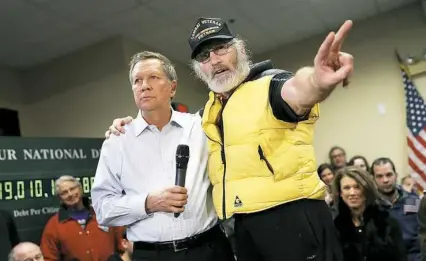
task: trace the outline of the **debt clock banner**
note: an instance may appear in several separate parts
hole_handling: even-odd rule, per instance
[[[41,234],[48,219],[59,210],[59,200],[56,195],[55,180],[62,175],[72,175],[80,180],[85,195],[89,196],[100,154],[100,150],[104,139],[76,138],[31,138],[9,137],[0,137],[0,208],[8,211],[14,216],[18,229],[19,235],[22,241],[40,242]]]

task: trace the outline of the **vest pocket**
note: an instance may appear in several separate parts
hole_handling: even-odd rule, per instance
[[[267,167],[272,174],[274,174],[274,170],[273,170],[272,166],[266,158],[262,149],[260,145],[258,145],[258,151],[260,158],[261,161],[262,159],[265,163]]]

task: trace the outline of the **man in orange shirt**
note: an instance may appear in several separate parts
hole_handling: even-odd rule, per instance
[[[45,261],[69,261],[73,260],[86,261],[106,261],[111,254],[119,250],[124,229],[120,227],[113,228],[103,227],[97,223],[95,214],[92,209],[89,203],[89,199],[83,196],[81,183],[75,178],[71,176],[62,176],[56,182],[56,191],[61,201],[61,207],[58,213],[51,217],[44,229],[41,241],[41,248]]]

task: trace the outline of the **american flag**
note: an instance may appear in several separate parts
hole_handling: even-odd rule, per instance
[[[401,66],[401,70],[404,84],[406,103],[406,114],[408,153],[409,172],[415,180],[417,185],[421,191],[426,190],[426,104],[403,66]]]
[[[405,214],[410,213],[418,213],[419,208],[421,199],[417,198],[417,199],[407,197],[403,205],[403,210]]]

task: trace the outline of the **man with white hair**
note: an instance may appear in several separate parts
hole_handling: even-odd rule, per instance
[[[43,255],[39,246],[31,242],[24,242],[17,244],[10,252],[8,257],[8,261],[44,261]]]
[[[58,178],[55,183],[56,191],[61,203],[59,212],[52,216],[47,223],[44,229],[41,240],[41,246],[42,252],[46,261],[69,261],[73,260],[86,261],[106,261],[111,254],[120,249],[123,228],[118,227],[112,228],[100,226],[98,223],[94,212],[90,205],[89,199],[83,195],[81,183],[73,176],[64,175]]]
[[[235,216],[235,233],[237,245],[237,257],[238,261],[265,260],[271,261],[287,259],[292,261],[305,260],[343,260],[335,234],[331,215],[324,200],[326,190],[317,173],[313,143],[314,124],[319,117],[319,103],[325,100],[341,82],[346,86],[353,69],[353,57],[349,54],[341,52],[342,43],[352,26],[352,21],[346,21],[337,33],[329,33],[320,47],[314,59],[314,67],[302,67],[294,75],[286,71],[274,69],[270,60],[255,64],[251,63],[244,41],[235,36],[224,21],[218,18],[200,18],[196,23],[190,35],[189,42],[193,69],[199,78],[205,82],[211,90],[208,101],[202,113],[202,127],[208,139],[209,160],[208,169],[210,180],[213,185],[213,200],[218,217],[225,220]],[[132,120],[128,118],[116,120],[109,130],[115,133],[122,131],[122,125]]]

